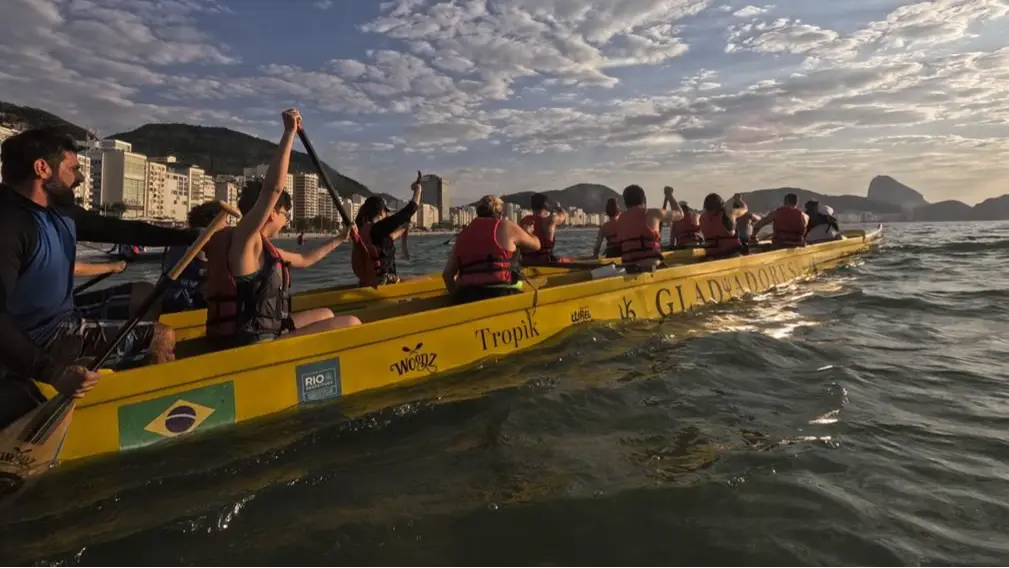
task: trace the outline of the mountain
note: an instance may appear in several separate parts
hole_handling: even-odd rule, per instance
[[[11,103],[0,101],[0,124],[20,130],[35,128],[54,128],[76,140],[82,141],[88,139],[89,135],[87,130],[65,120],[58,116],[37,108],[15,105]]]
[[[869,185],[867,197],[871,200],[894,205],[906,209],[911,209],[928,205],[928,201],[917,191],[899,182],[890,176],[878,175],[872,179]]]
[[[978,212],[975,208],[956,200],[947,200],[940,202],[917,207],[913,211],[912,221],[966,221],[973,220]]]
[[[783,187],[785,188],[766,189],[744,192],[743,196],[750,210],[762,213],[768,212],[782,205],[785,196],[789,193],[795,193],[799,200],[799,207],[803,209],[806,201],[817,200],[822,204],[831,206],[838,213],[859,213],[892,214],[901,212],[900,207],[887,202],[882,202],[855,195],[826,195],[799,188]],[[702,203],[690,204],[699,209]],[[727,199],[732,196],[722,195]]]
[[[1009,195],[1003,195],[1001,196],[987,199],[973,207],[973,220],[1004,220],[1009,219]]]
[[[277,146],[275,143],[225,128],[174,124],[147,124],[133,131],[116,134],[108,137],[132,143],[134,151],[151,156],[176,156],[180,162],[199,166],[211,174],[223,174],[242,175],[243,168],[269,163]],[[366,197],[372,195],[371,191],[361,183],[340,174],[334,169],[323,163],[338,193],[345,198],[355,193]],[[291,173],[312,173],[316,171],[308,154],[293,150],[290,169]]]
[[[577,207],[582,209],[587,213],[605,213],[605,204],[610,197],[618,199],[618,203],[622,204],[622,196],[612,189],[604,185],[587,183],[579,183],[561,190],[551,190],[540,192],[545,194],[552,203],[559,203],[565,207]],[[530,201],[533,194],[538,192],[527,191],[518,193],[501,195],[503,201],[516,204],[523,208],[527,209],[531,206]]]

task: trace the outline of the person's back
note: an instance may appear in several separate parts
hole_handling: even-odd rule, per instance
[[[662,222],[674,222],[682,218],[683,213],[678,204],[672,198],[673,188],[666,186],[665,193],[674,208],[668,211],[661,209],[648,209],[645,192],[639,185],[629,185],[623,193],[626,210],[617,221],[617,233],[621,248],[621,263],[645,267],[657,265],[661,260],[661,236],[660,231]]]
[[[510,220],[503,218],[503,202],[495,196],[487,195],[477,204],[477,215],[458,235],[443,272],[443,277],[446,287],[456,304],[520,293],[522,289],[522,279],[515,266],[516,252],[520,247],[527,251],[533,251],[541,245],[538,239]]]
[[[566,260],[557,257],[554,252],[557,225],[563,222],[568,217],[563,209],[558,206],[552,212],[548,210],[546,194],[536,193],[531,198],[531,206],[533,213],[522,218],[518,224],[522,227],[527,228],[531,227],[532,234],[538,238],[540,243],[540,249],[535,251],[523,252],[521,260],[522,266],[541,266]]]
[[[684,214],[683,218],[672,223],[670,230],[670,247],[678,248],[687,247],[691,247],[703,244],[704,240],[703,233],[700,226],[700,215],[695,211],[689,208],[686,202],[679,202]]]
[[[809,244],[839,240],[843,238],[843,234],[841,232],[836,219],[833,215],[833,210],[830,206],[816,204],[816,206],[811,208],[807,208],[808,222],[805,238],[806,243]]]
[[[783,204],[771,213],[773,227],[772,244],[777,247],[795,247],[804,245],[807,222],[807,217],[803,211],[798,208],[798,197],[794,194],[787,194]]]
[[[712,193],[705,197],[704,210],[700,217],[700,229],[704,236],[705,248],[705,256],[709,258],[723,258],[743,252],[742,244],[736,232],[736,221],[749,210],[739,195],[734,196],[730,203],[725,203],[719,195]]]

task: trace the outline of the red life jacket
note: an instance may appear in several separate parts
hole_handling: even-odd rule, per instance
[[[679,246],[685,246],[699,244],[703,242],[700,225],[694,214],[685,214],[683,218],[677,221],[673,222],[670,231],[670,246],[674,247]]]
[[[620,214],[616,217],[607,221],[602,225],[601,230],[606,241],[604,257],[609,258],[619,257],[622,253],[620,245],[620,241],[618,237],[617,230]]]
[[[362,246],[354,246],[352,250],[352,269],[362,285],[367,285],[371,282],[376,282],[384,272],[381,250],[372,243],[372,235],[373,222],[367,222],[358,228]]]
[[[262,239],[265,261],[261,269],[253,279],[236,281],[229,265],[229,250],[235,228],[228,227],[216,233],[205,247],[207,259],[204,294],[207,304],[206,332],[208,337],[218,337],[278,335],[285,330],[294,330],[290,312],[290,276],[288,265],[283,261],[277,248],[266,238]]]
[[[775,210],[774,214],[773,227],[772,244],[782,246],[792,247],[805,245],[805,221],[802,211],[796,207],[786,206],[781,206]]]
[[[617,234],[621,249],[621,262],[628,263],[651,259],[661,260],[661,237],[658,231],[651,228],[648,223],[647,214],[648,209],[642,205],[630,208],[621,214],[617,221]]]
[[[532,233],[540,240],[541,248],[537,251],[523,251],[522,256],[522,266],[541,266],[557,261],[553,254],[553,250],[555,245],[555,237],[547,238],[548,228],[548,217],[544,217],[537,214],[525,216],[520,222],[520,226],[524,227],[532,224],[534,228]]]
[[[457,235],[455,250],[459,273],[456,281],[459,287],[474,286],[482,286],[512,283],[512,265],[514,252],[503,249],[497,239],[497,232],[502,219],[489,217],[476,217]]]
[[[727,255],[741,248],[742,244],[735,232],[726,228],[725,221],[726,214],[722,210],[714,212],[704,211],[700,216],[700,221],[699,225],[704,237],[706,256],[718,256]]]

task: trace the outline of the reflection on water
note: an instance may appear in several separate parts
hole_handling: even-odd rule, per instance
[[[536,349],[420,384],[351,398],[173,444],[67,468],[42,480],[16,510],[0,512],[0,549],[11,562],[177,564],[740,564],[997,564],[1009,561],[1009,481],[1004,464],[1009,401],[1004,362],[1009,351],[1005,264],[1009,243],[1009,223],[902,224],[888,227],[888,240],[880,250],[816,280],[663,322],[598,323],[572,330]],[[447,250],[443,235],[412,238],[409,273],[437,272]],[[344,248],[318,266],[295,274],[300,289],[331,285],[349,277]],[[593,232],[561,232],[559,250],[584,253],[592,246]]]

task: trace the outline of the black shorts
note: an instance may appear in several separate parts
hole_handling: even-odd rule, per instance
[[[56,326],[39,344],[62,365],[70,365],[75,363],[88,364],[91,359],[97,358],[126,322],[122,321],[83,320],[79,315],[67,319]],[[45,400],[41,392],[28,377],[19,376],[0,369],[0,428],[28,412]],[[137,324],[101,367],[116,369],[130,368],[142,362],[154,336],[155,321],[142,321]]]

